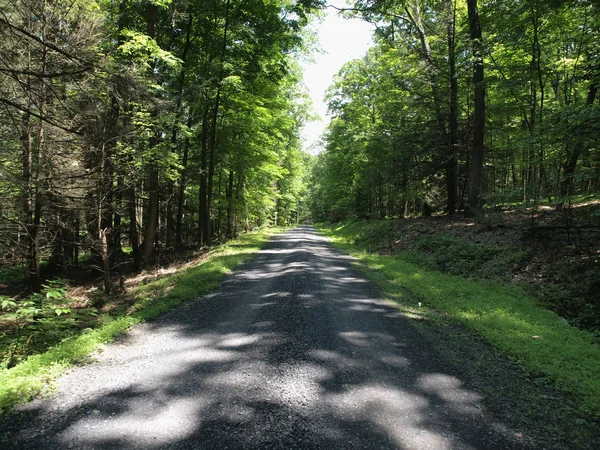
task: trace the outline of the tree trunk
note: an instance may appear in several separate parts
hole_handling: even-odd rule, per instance
[[[74,244],[73,261],[73,266],[78,266],[79,262],[79,253],[80,245],[79,238],[81,225],[81,221],[78,213],[77,212],[77,216],[75,220],[75,226],[73,244]]]
[[[561,197],[567,197],[573,194],[574,188],[574,176],[579,158],[584,149],[584,144],[583,139],[576,139],[571,154],[567,156],[567,160],[564,166],[564,177],[561,186]],[[592,84],[589,87],[586,103],[586,109],[592,106],[596,97],[598,89],[597,85]],[[562,208],[562,203],[558,206]]]
[[[154,247],[159,213],[159,174],[157,156],[153,155],[148,168],[148,190],[149,198],[147,212],[147,219],[145,232],[142,252],[143,260],[147,266],[155,263]],[[148,8],[147,33],[148,37],[155,38],[155,33],[156,6],[152,3],[149,3]],[[150,147],[156,145],[155,137],[151,139]]]
[[[432,52],[427,34],[426,35],[425,24],[421,14],[419,1],[414,1],[414,7],[412,11],[407,5],[405,11],[416,30],[421,44],[423,54],[422,58],[427,65],[432,97],[437,129],[439,138],[439,146],[442,154],[447,153],[447,168],[446,173],[447,189],[450,189],[453,182],[449,177],[453,175],[451,169],[452,149],[445,148],[449,142],[444,113],[440,96],[440,91],[436,65],[434,62]],[[452,46],[454,44],[452,36]],[[450,195],[448,202],[450,204]],[[451,3],[449,8],[452,9]]]
[[[203,116],[201,143],[201,155],[199,205],[199,244],[203,245],[207,243],[208,235],[208,227],[207,194],[207,168],[208,146],[208,140],[209,126],[208,122],[209,118],[210,106],[207,99]]]
[[[31,231],[29,232],[31,241],[29,261],[30,280],[33,288],[36,291],[41,289],[40,259],[41,220],[43,199],[43,193],[42,186],[43,180],[42,173],[45,139],[45,128],[44,121],[40,119],[39,124],[37,140],[35,174],[34,203]],[[46,82],[42,79],[40,83],[39,112],[40,118],[45,115],[47,97],[46,86]],[[41,70],[42,74],[46,73],[47,65],[47,49],[45,45],[42,47]],[[46,33],[45,21],[40,32],[43,39]],[[45,13],[46,9],[46,1],[42,0],[41,10]]]
[[[144,264],[149,265],[154,264],[155,260],[154,249],[154,243],[156,234],[159,210],[159,197],[158,166],[155,160],[150,163],[148,178],[148,191],[149,197],[146,220],[146,226],[142,251]]]
[[[186,41],[181,55],[182,67],[179,75],[176,108],[175,123],[172,129],[171,143],[173,152],[176,152],[179,121],[181,115],[181,111],[183,92],[185,81],[187,55],[189,50],[191,39],[192,14],[188,12],[188,20],[186,28]],[[173,216],[174,184],[172,180],[169,180],[168,185],[167,214],[166,246],[170,247],[173,242],[174,232],[179,237],[176,237],[177,245],[181,247],[181,222],[174,223]],[[179,216],[179,207],[180,203],[178,203],[177,217],[176,221],[180,221]],[[188,117],[188,126],[191,123]],[[178,226],[178,231],[173,229]],[[184,163],[184,171],[187,162]],[[188,150],[184,148],[184,153]],[[186,137],[186,146],[188,141]],[[184,158],[187,160],[187,154]]]
[[[230,168],[229,173],[228,182],[228,186],[226,190],[227,204],[227,235],[230,239],[233,234],[233,224],[234,220],[233,215],[233,195],[234,173]]]
[[[219,237],[222,236],[222,202],[221,198],[222,190],[222,179],[223,171],[221,167],[219,171],[218,184],[218,188],[217,193],[218,201],[217,216],[216,225],[215,229]]]
[[[448,159],[446,169],[447,209],[448,214],[452,215],[456,213],[458,188],[457,146],[458,144],[458,86],[456,70],[456,54],[455,31],[455,11],[451,0],[448,1],[449,8],[448,29],[448,43],[449,65],[450,87],[450,121]]]
[[[22,156],[22,171],[23,193],[23,227],[27,236],[28,250],[29,257],[33,256],[33,247],[34,243],[32,237],[33,227],[32,222],[33,218],[32,203],[32,175],[31,132],[30,115],[26,112],[23,117],[22,147],[23,151]],[[30,258],[30,268],[31,274],[33,266]]]
[[[483,51],[482,34],[477,5],[477,0],[467,0],[470,33],[472,44],[474,60],[473,74],[474,94],[474,103],[473,124],[472,143],[470,165],[468,199],[468,214],[475,215],[481,211],[482,204],[484,150],[485,112],[485,97]]]
[[[122,251],[121,236],[121,218],[122,220],[121,210],[123,202],[123,192],[125,188],[124,175],[120,173],[117,178],[117,189],[115,195],[115,201],[116,207],[114,211],[114,220],[112,234],[112,244],[111,253],[114,255],[121,255]]]
[[[207,197],[206,210],[208,227],[207,228],[207,242],[210,243],[212,239],[211,218],[211,208],[213,192],[213,182],[215,166],[216,140],[218,115],[219,113],[221,89],[219,88],[216,95],[215,104],[213,108],[212,126],[209,149],[208,178],[207,183]]]
[[[99,228],[99,252],[101,257],[104,289],[105,294],[110,294],[111,292],[110,264],[108,252],[107,234],[105,229]]]
[[[183,209],[185,201],[185,189],[186,185],[187,169],[189,150],[189,137],[186,137],[184,142],[182,162],[183,169],[180,176],[177,209],[177,213],[175,229],[175,238],[177,247],[182,247],[183,239],[182,234]],[[191,126],[191,113],[188,122],[188,127]]]
[[[130,222],[129,233],[129,237],[134,263],[134,270],[139,272],[141,264],[141,257],[139,247],[139,242],[137,226],[137,198],[135,174],[132,164],[130,168],[129,193],[128,205]]]
[[[106,229],[109,234],[113,223],[113,218],[112,214],[113,206],[113,197],[114,191],[113,186],[114,170],[114,166],[112,158],[112,150],[109,144],[103,146],[102,151],[103,177],[103,181],[99,187],[98,185],[98,194],[101,200],[105,205],[102,209],[101,228]]]
[[[167,186],[166,213],[166,221],[165,244],[168,249],[173,245],[174,237],[174,228],[173,211],[174,189],[174,184],[173,180],[169,180]]]
[[[215,159],[217,135],[217,129],[221,95],[221,81],[224,77],[226,73],[220,73],[212,114],[211,129],[209,147],[209,155],[206,192],[206,203],[204,223],[205,242],[210,243],[212,238],[211,219],[211,207],[213,192],[213,181],[215,166]],[[226,9],[224,17],[223,35],[220,58],[221,62],[224,62],[227,49],[227,42],[229,26],[231,1],[227,0]]]

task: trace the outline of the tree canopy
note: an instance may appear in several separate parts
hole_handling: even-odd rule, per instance
[[[600,184],[598,87],[600,76],[597,46],[600,36],[600,12],[596,3],[585,0],[562,1],[514,0],[508,2],[435,0],[358,0],[345,12],[376,24],[375,44],[364,58],[345,64],[329,90],[329,108],[333,117],[325,138],[325,151],[319,156],[313,175],[312,209],[315,219],[376,218],[429,214],[435,211],[477,213],[482,209],[521,203],[535,206],[543,202],[563,208],[581,195],[599,192]]]

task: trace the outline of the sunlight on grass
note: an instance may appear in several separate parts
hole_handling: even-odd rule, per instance
[[[422,268],[404,259],[402,253],[392,257],[375,254],[365,254],[364,249],[353,245],[360,226],[353,222],[348,228],[344,226],[320,226],[319,230],[331,240],[335,246],[356,257],[370,270],[364,273],[382,289],[384,295],[406,307],[406,302],[415,303],[415,299],[465,325],[504,353],[531,373],[552,383],[558,388],[574,396],[583,411],[600,418],[600,349],[597,339],[590,333],[572,327],[554,313],[540,307],[518,287],[494,281],[468,279]],[[412,299],[390,294],[399,290],[410,293]],[[384,276],[373,275],[378,272]]]
[[[282,232],[283,228],[271,228],[259,232],[246,234],[210,251],[208,257],[193,265],[179,272],[171,273],[163,277],[133,288],[131,293],[132,305],[122,317],[106,317],[104,324],[95,330],[88,329],[78,336],[66,339],[59,344],[44,353],[32,356],[13,368],[0,370],[0,413],[18,403],[25,402],[42,392],[48,387],[48,383],[69,366],[85,360],[91,353],[133,325],[153,318],[171,309],[184,301],[196,298],[218,287],[223,276],[230,273],[238,266],[247,261],[262,247],[268,242],[271,235]]]

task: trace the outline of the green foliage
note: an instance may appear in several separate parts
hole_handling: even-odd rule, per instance
[[[42,285],[43,290],[39,293],[35,293],[23,300],[15,300],[4,296],[0,296],[3,311],[10,311],[1,317],[5,320],[39,320],[39,317],[43,317],[54,314],[58,316],[64,313],[69,313],[70,309],[64,305],[70,300],[66,297],[66,280],[50,280],[47,285]]]
[[[43,285],[41,293],[35,293],[24,299],[15,299],[0,295],[0,303],[3,313],[0,317],[0,325],[9,330],[14,330],[0,335],[0,369],[13,366],[29,355],[33,349],[50,345],[62,337],[65,332],[69,332],[74,323],[73,318],[63,316],[71,314],[71,300],[66,296],[67,288],[66,280],[50,280],[47,284]]]
[[[28,273],[27,266],[24,264],[20,264],[16,265],[9,266],[0,268],[0,283],[3,284],[21,280],[25,278]]]
[[[403,254],[392,257],[364,252],[364,246],[354,245],[356,227],[351,227],[347,233],[345,225],[337,226],[332,225],[319,227],[338,247],[358,258],[367,267],[374,269],[383,276],[376,279],[386,294],[406,308],[413,308],[417,305],[434,309],[465,325],[526,369],[535,376],[545,380],[574,397],[583,411],[600,418],[600,380],[597,375],[600,371],[600,345],[593,335],[570,326],[554,313],[540,307],[518,287],[497,282],[462,278],[427,269],[414,263]]]
[[[433,236],[426,236],[417,240],[410,250],[415,260],[425,262],[430,268],[456,275],[477,275],[480,269],[490,261],[497,257],[499,251],[495,249],[491,249],[484,245],[478,244],[444,235],[437,235]]]
[[[147,69],[151,69],[151,63],[159,62],[172,69],[178,69],[183,61],[174,56],[169,52],[162,49],[154,39],[142,33],[132,30],[123,30],[122,34],[126,41],[119,47],[119,51],[125,56],[142,65]]]

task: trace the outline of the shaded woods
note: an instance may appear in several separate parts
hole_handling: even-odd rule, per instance
[[[0,29],[0,122],[2,141],[0,148],[0,256],[5,264],[26,263],[32,287],[39,289],[44,278],[40,268],[46,264],[47,273],[64,273],[89,256],[97,274],[103,274],[105,292],[111,290],[111,272],[125,262],[137,269],[155,264],[158,250],[193,245],[208,245],[265,223],[287,224],[303,215],[302,175],[306,157],[300,151],[299,130],[306,115],[295,56],[304,50],[302,36],[309,15],[320,3],[312,0],[253,2],[222,0],[197,2],[181,0],[7,0],[1,2]]]

